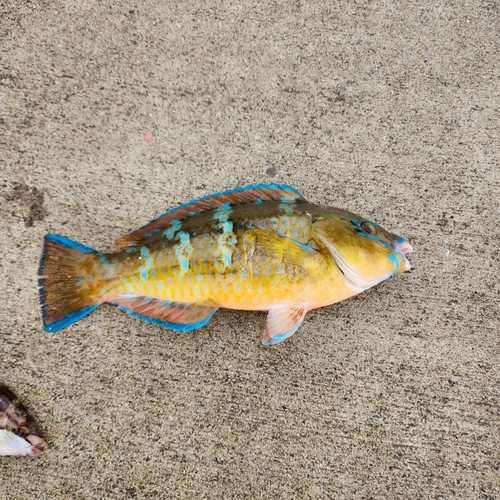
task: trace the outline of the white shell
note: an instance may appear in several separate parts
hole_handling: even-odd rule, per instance
[[[41,456],[41,451],[33,447],[29,442],[10,431],[3,429],[0,432],[0,456]]]

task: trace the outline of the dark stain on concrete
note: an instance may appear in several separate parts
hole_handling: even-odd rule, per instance
[[[14,187],[11,199],[19,201],[24,205],[28,212],[25,216],[25,223],[26,227],[32,227],[35,221],[43,221],[48,214],[46,209],[44,206],[44,193],[35,187],[30,187],[24,183],[20,183]]]
[[[277,174],[277,170],[275,166],[271,167],[266,170],[266,174],[271,177],[275,177]]]

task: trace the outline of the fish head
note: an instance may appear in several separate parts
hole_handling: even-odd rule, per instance
[[[324,215],[313,220],[312,231],[313,239],[329,252],[347,280],[353,286],[364,290],[371,287],[395,274],[401,273],[410,269],[411,265],[405,255],[413,250],[410,243],[405,239],[389,232],[376,223],[349,212],[336,209],[332,209]]]

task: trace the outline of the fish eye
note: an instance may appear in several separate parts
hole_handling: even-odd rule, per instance
[[[370,235],[374,235],[378,232],[377,231],[376,227],[372,224],[368,222],[364,222],[360,224],[360,228],[366,233]]]

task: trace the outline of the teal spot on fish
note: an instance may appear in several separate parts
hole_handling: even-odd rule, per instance
[[[169,240],[173,238],[176,232],[176,230],[174,227],[170,227],[164,231],[164,235],[165,235],[168,240],[169,238]]]
[[[199,283],[203,283],[204,279],[204,275],[200,273],[196,275],[196,281]]]
[[[185,231],[181,231],[178,235],[180,244],[182,245],[186,245],[189,241],[189,233],[188,233]]]
[[[248,273],[246,268],[243,268],[240,272],[240,276],[242,280],[246,281],[248,278]]]
[[[290,204],[291,203],[285,203],[285,202],[279,204],[279,208],[288,215],[290,215],[293,213],[293,209]]]
[[[177,220],[173,220],[172,219],[171,224],[174,229],[176,229],[180,228],[181,224],[181,222]]]
[[[195,297],[198,298],[199,298],[201,294],[200,287],[198,285],[194,285],[196,286],[193,286],[192,291]]]
[[[141,256],[144,257],[145,257],[149,255],[149,249],[147,247],[143,246],[140,248]]]
[[[106,293],[106,289],[103,288],[101,291],[101,295],[105,295]]]
[[[218,220],[224,223],[228,221],[228,216],[231,212],[232,214],[232,209],[230,203],[228,202],[216,209],[213,214],[213,218],[214,220]]]
[[[147,281],[148,279],[148,270],[146,269],[142,269],[140,273],[141,280],[143,281]]]
[[[157,285],[159,289],[163,289],[165,288],[165,284],[163,280],[159,280],[158,282],[157,280]]]
[[[119,261],[116,257],[113,261],[114,264],[118,264],[119,262]]]
[[[181,231],[178,235],[179,239],[179,243],[175,246],[175,253],[177,260],[179,264],[180,272],[185,274],[189,268],[189,258],[185,254],[185,249],[187,252],[187,246],[191,247],[191,253],[193,248],[189,244],[189,235],[186,231]]]
[[[136,249],[133,247],[129,247],[126,249],[126,253],[130,253],[134,251]]]
[[[232,232],[233,228],[233,223],[230,221],[220,221],[223,222],[222,228],[224,233],[228,234]]]
[[[230,266],[231,262],[231,256],[232,252],[229,249],[225,248],[222,251],[222,256],[223,262],[225,266]]]
[[[100,257],[100,261],[102,262],[106,262],[107,258],[104,254],[103,256]]]
[[[187,273],[187,272],[189,268],[189,259],[186,257],[183,256],[179,259],[180,269],[182,273]]]
[[[207,284],[203,284],[202,289],[204,294],[207,295],[209,292],[209,285]]]

